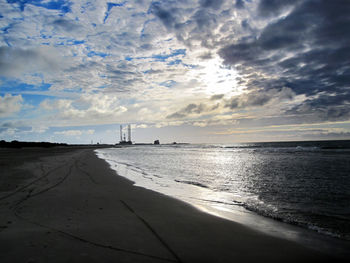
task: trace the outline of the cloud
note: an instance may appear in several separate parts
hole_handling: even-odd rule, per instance
[[[227,32],[215,32],[226,23],[235,23],[235,18],[233,15],[233,11],[235,8],[235,4],[231,1],[219,0],[221,1],[201,0],[198,6],[192,2],[188,1],[181,1],[180,5],[178,1],[171,1],[153,2],[148,11],[163,23],[168,32],[175,34],[176,38],[187,46],[192,47],[200,45],[200,46],[215,50],[217,46],[222,44],[221,41],[227,36]]]
[[[245,5],[244,6],[244,1],[242,0],[236,0],[235,7],[238,9],[243,9]]]
[[[161,128],[169,126],[180,126],[184,124],[184,122],[182,121],[168,121],[166,122],[159,122],[155,124],[156,129],[157,128]]]
[[[223,2],[223,0],[199,0],[199,3],[201,7],[208,8],[219,9],[221,6]]]
[[[297,4],[297,3],[302,1],[297,0],[286,0],[282,1],[274,0],[260,0],[258,8],[258,11],[259,15],[264,16],[270,16],[275,15],[275,16],[289,7],[290,7]]]
[[[134,124],[130,126],[133,128],[131,129],[145,129],[150,127],[146,124]]]
[[[0,40],[0,78],[2,94],[21,94],[23,100],[1,109],[4,116],[11,117],[20,112],[25,114],[15,116],[31,127],[46,127],[94,125],[113,123],[146,123],[148,128],[181,125],[204,127],[226,125],[247,127],[272,124],[299,124],[349,120],[350,107],[350,62],[349,6],[346,1],[304,0],[287,1],[267,0],[245,1],[214,0],[116,1],[103,0],[99,1],[1,1],[0,6],[1,13]]]
[[[0,132],[3,132],[9,130],[13,130],[20,126],[22,126],[22,123],[20,123],[12,121],[4,121],[6,122],[1,122],[0,125]]]
[[[322,95],[317,98],[313,99],[309,99],[302,103],[294,106],[290,109],[286,111],[286,114],[297,115],[304,116],[304,119],[310,121],[342,121],[350,119],[350,100],[348,96],[334,96],[332,101],[328,101],[332,99],[326,95]],[[323,105],[329,105],[326,107]]]
[[[70,130],[58,131],[54,132],[54,134],[68,136],[80,136],[84,134],[86,135],[90,135],[94,134],[95,130],[91,129],[89,130]]]
[[[4,46],[0,46],[0,76],[7,77],[12,77],[21,78],[23,74],[29,73],[33,74],[42,71],[47,72],[55,72],[63,66],[63,62],[57,54],[53,48],[45,47],[25,49],[23,48],[17,48]]]
[[[202,59],[203,60],[208,60],[213,58],[212,54],[210,53],[212,52],[204,52],[206,53],[202,53],[198,58]]]
[[[210,100],[219,100],[223,98],[224,96],[224,94],[217,94],[212,96],[211,96]]]
[[[207,110],[207,106],[201,103],[199,104],[190,103],[192,104],[189,104],[185,107],[179,111],[167,116],[167,119],[176,119],[186,117],[187,115],[196,114],[200,114],[205,111]]]
[[[250,107],[263,106],[272,101],[278,102],[279,103],[285,100],[291,100],[296,94],[289,88],[284,87],[280,90],[275,89],[271,89],[267,91],[263,90],[258,90],[247,93],[237,96],[232,97],[226,104],[225,107],[232,109],[245,108]]]
[[[174,7],[170,9],[166,9],[160,2],[155,2],[153,3],[152,3],[149,9],[149,12],[153,13],[154,15],[160,19],[165,26],[169,29],[173,28],[176,24],[177,23],[177,19],[176,14],[177,16],[178,12],[180,9]],[[174,2],[170,2],[170,4],[174,4]]]
[[[32,127],[27,123],[23,121],[15,120],[6,120],[1,122],[0,123],[0,134],[5,137],[7,136],[14,137],[18,138],[18,135],[21,134],[30,133],[32,129]]]
[[[52,21],[52,23],[51,23],[55,29],[56,30],[70,33],[71,32],[73,31],[76,32],[83,29],[81,25],[77,24],[75,21],[62,18],[60,18]]]
[[[47,111],[52,111],[55,115],[49,118],[51,122],[54,119],[57,123],[68,123],[72,125],[80,125],[92,123],[112,123],[117,120],[119,116],[123,113],[127,111],[126,107],[120,105],[117,97],[113,95],[95,94],[82,94],[79,98],[75,100],[71,100],[63,99],[53,101],[49,99],[42,101],[40,105],[41,108]]]
[[[341,102],[345,109],[349,109],[350,92],[349,88],[350,78],[350,49],[347,44],[350,40],[350,36],[346,31],[350,26],[350,19],[348,15],[350,8],[346,1],[261,1],[258,7],[258,13],[263,17],[268,17],[287,9],[290,11],[285,16],[279,17],[271,23],[267,24],[255,38],[243,38],[230,45],[221,48],[219,54],[224,59],[224,63],[233,67],[238,70],[241,76],[241,83],[249,90],[260,90],[261,95],[264,91],[268,94],[271,88],[280,90],[286,87],[298,95],[304,94],[308,98],[305,106],[299,105],[294,109],[294,113],[302,112],[296,108],[309,109],[310,114],[316,109],[333,112],[333,108]],[[344,111],[337,111],[336,117],[341,119],[347,116]],[[264,104],[264,95],[258,97],[263,100],[255,104]],[[232,100],[231,107],[234,107],[236,103]],[[245,105],[251,106],[251,103],[239,103]],[[323,93],[321,98],[314,95]]]
[[[0,117],[8,117],[18,112],[22,109],[23,105],[23,99],[21,95],[16,95],[12,96],[11,94],[6,94],[2,97],[1,95],[0,98]]]
[[[62,135],[67,136],[79,136],[83,134],[82,131],[78,130],[68,130],[64,131],[54,132],[54,134]]]
[[[40,125],[38,126],[33,126],[30,132],[34,133],[38,133],[41,134],[46,132],[46,131],[50,128],[44,125]]]

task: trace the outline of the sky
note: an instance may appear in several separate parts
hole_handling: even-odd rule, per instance
[[[100,0],[96,1],[34,0],[0,0],[0,140],[43,141],[73,143],[115,143],[119,141],[119,125],[131,125],[133,142],[152,142],[158,138],[160,142],[221,143],[304,140],[350,139],[350,1],[346,0],[235,0],[170,0],[158,1],[140,0],[128,1]]]

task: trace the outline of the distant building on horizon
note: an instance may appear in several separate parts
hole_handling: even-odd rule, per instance
[[[131,126],[130,124],[127,126],[128,130],[128,140],[126,140],[125,132],[124,134],[123,131],[123,127],[124,126],[120,125],[120,139],[119,144],[122,145],[130,145],[132,144],[131,137]]]

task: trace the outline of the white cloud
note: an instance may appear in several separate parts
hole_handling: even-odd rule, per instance
[[[95,131],[96,130],[90,129],[86,131],[86,135],[87,134],[91,135],[95,133]]]
[[[149,128],[149,125],[145,124],[133,124],[135,125],[131,125],[132,129],[144,129]]]
[[[58,125],[85,125],[93,123],[97,123],[99,124],[116,122],[120,116],[128,110],[126,107],[120,105],[120,101],[116,95],[107,95],[96,93],[98,94],[83,94],[76,99],[69,99],[71,100],[64,99],[54,100],[48,99],[43,101],[40,105],[47,115],[47,111],[51,112],[48,117],[50,121],[54,121]]]
[[[31,131],[29,132],[36,133],[41,133],[39,134],[44,133],[49,129],[49,127],[42,125],[38,126],[33,126]]]
[[[72,136],[76,136],[87,135],[91,135],[95,133],[95,130],[91,129],[87,130],[71,130],[57,131],[53,133],[57,135]]]
[[[11,94],[6,94],[2,97],[1,95],[0,98],[0,117],[7,117],[12,115],[20,111],[23,105],[23,103],[22,105],[23,99],[21,95],[16,95],[12,96]]]
[[[54,134],[68,136],[79,136],[83,134],[82,131],[78,130],[66,130],[64,131],[54,132]]]

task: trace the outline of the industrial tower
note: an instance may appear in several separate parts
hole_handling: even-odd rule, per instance
[[[119,144],[124,145],[130,145],[132,144],[131,137],[131,126],[130,124],[127,126],[128,130],[128,139],[126,142],[126,137],[124,132],[123,134],[123,127],[124,126],[120,125],[120,139]]]

